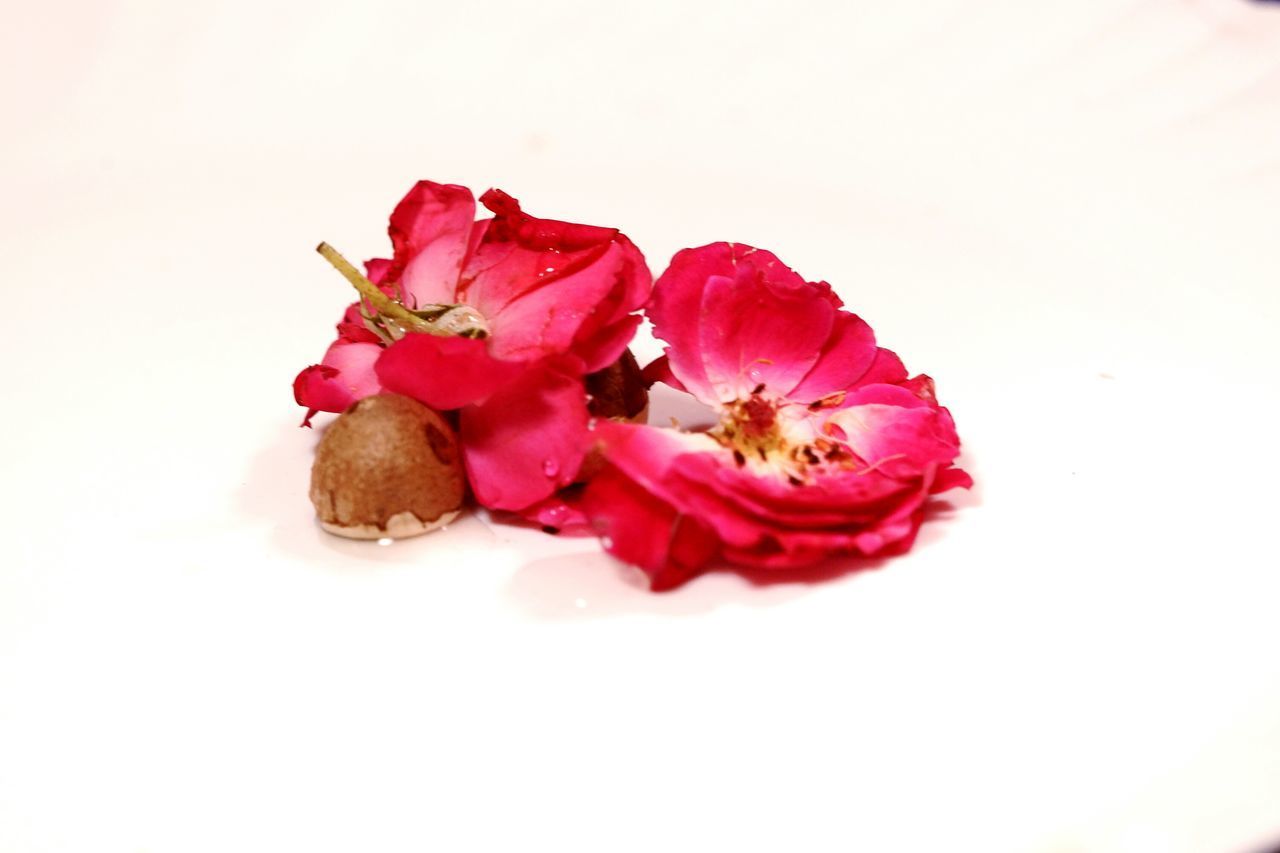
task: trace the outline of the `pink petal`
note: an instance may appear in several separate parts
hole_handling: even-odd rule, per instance
[[[590,371],[614,362],[628,342],[636,322],[626,318],[647,300],[652,280],[639,251],[617,230],[534,218],[522,212],[514,199],[492,189],[483,199],[497,215],[487,225],[464,272],[459,298],[477,309],[490,320],[490,349],[496,357],[513,360],[531,360],[572,350],[586,361]]]
[[[751,248],[743,245],[721,242],[694,249],[685,249],[678,252],[655,283],[652,297],[646,312],[654,327],[654,335],[667,342],[666,353],[668,368],[681,385],[700,400],[711,403],[719,400],[707,377],[701,351],[700,320],[704,289],[709,278],[716,275],[732,275],[739,256]]]
[[[852,388],[871,368],[877,357],[875,338],[872,328],[856,315],[840,312],[835,316],[831,334],[810,370],[788,395],[797,401],[815,401],[831,393]]]
[[[743,262],[735,278],[713,276],[704,287],[700,341],[706,373],[721,402],[747,399],[760,384],[776,395],[787,396],[816,363],[822,344],[828,339],[836,311],[822,293],[794,276],[772,282]]]
[[[495,509],[522,510],[574,481],[587,449],[588,412],[581,377],[539,365],[530,369],[481,404],[467,407],[461,412],[460,433],[468,476],[477,499],[484,506]]]
[[[601,370],[618,359],[631,340],[642,319],[636,312],[647,302],[652,288],[652,277],[643,257],[624,235],[619,234],[613,239],[620,248],[620,262],[614,285],[609,295],[591,310],[576,334],[572,347],[574,352],[586,362],[589,371]]]
[[[716,555],[720,546],[714,534],[706,525],[691,517],[683,515],[617,468],[608,465],[587,487],[583,503],[609,553],[645,571],[649,575],[652,591],[663,591],[675,588],[703,571]]]
[[[475,202],[469,188],[420,180],[403,198],[391,215],[389,233],[394,249],[394,262],[406,303],[412,307],[437,303],[452,303],[467,253],[475,216]]]
[[[875,360],[863,375],[856,380],[854,387],[883,383],[890,384],[898,383],[906,380],[908,374],[900,358],[893,351],[883,348],[877,348]]]
[[[971,488],[974,484],[973,478],[965,471],[955,468],[949,468],[939,471],[930,491],[931,494],[938,494],[954,488]]]
[[[780,535],[791,529],[808,530],[830,527],[857,531],[875,524],[908,496],[919,493],[919,481],[905,483],[883,475],[832,474],[808,485],[795,486],[780,476],[758,475],[736,464],[730,451],[696,435],[680,443],[671,430],[608,424],[596,430],[606,442],[606,455],[609,461],[656,496],[677,508],[680,512],[700,518],[716,531],[727,547],[745,549],[776,546]]]
[[[545,531],[553,533],[577,534],[590,533],[590,522],[582,507],[580,494],[571,487],[521,510],[520,515],[524,520],[540,525]]]
[[[725,557],[738,565],[770,570],[776,574],[811,566],[833,557],[848,556],[885,556],[906,552],[913,542],[922,519],[920,511],[924,498],[918,496],[902,506],[901,514],[878,522],[874,527],[852,531],[778,531],[770,538],[768,546],[743,549],[726,548]]]
[[[615,273],[605,253],[594,263],[573,274],[557,278],[544,286],[531,289],[511,299],[495,314],[489,315],[495,355],[504,358],[530,360],[569,350],[580,328],[600,302],[608,296],[613,285]]]
[[[488,190],[481,199],[496,215],[488,224],[465,270],[459,297],[489,317],[495,316],[513,299],[572,275],[591,266],[613,247],[614,238],[619,236],[617,230],[535,218],[524,213],[515,199],[497,190]]]
[[[719,243],[679,252],[657,282],[648,312],[657,336],[666,341],[671,371],[692,394],[707,403],[727,402],[747,397],[762,383],[776,394],[785,395],[809,372],[829,334],[839,302],[826,284],[809,284],[768,252],[740,244]]]
[[[738,515],[758,521],[765,520],[772,526],[805,528],[871,523],[915,486],[879,472],[852,475],[836,470],[797,487],[782,477],[754,475],[751,470],[733,465],[722,455],[701,454],[684,457],[678,469],[678,483],[671,488],[680,490],[690,505],[701,505],[709,513],[729,511],[718,505],[726,504]]]
[[[380,344],[382,340],[366,326],[363,317],[360,313],[360,303],[353,303],[344,314],[343,320],[337,326],[339,340],[354,343],[358,342]]]
[[[949,413],[918,397],[909,390],[895,385],[879,384],[858,389],[846,398],[845,407],[830,413],[829,421],[838,425],[845,434],[848,446],[871,467],[896,477],[908,477],[928,468],[946,466],[959,454],[959,440]]]
[[[393,284],[387,278],[396,272],[394,261],[390,259],[375,258],[365,261],[366,277],[376,285]]]
[[[609,423],[596,427],[609,463],[603,485],[589,484],[583,506],[616,543],[611,551],[651,572],[671,562],[660,547],[668,524],[678,517],[715,540],[715,550],[733,564],[779,572],[811,566],[833,556],[898,554],[910,547],[920,523],[923,504],[937,490],[966,484],[964,474],[945,474],[935,481],[933,462],[901,479],[879,471],[832,470],[807,483],[794,484],[781,475],[759,474],[736,463],[732,454],[704,435],[679,434],[674,431]],[[626,513],[640,513],[639,520],[632,522]],[[932,411],[927,405],[917,408],[921,412]],[[626,484],[611,483],[620,477]]]
[[[470,338],[438,336],[413,332],[385,349],[377,364],[377,375],[388,390],[410,396],[437,410],[449,410],[485,400],[499,388],[516,378],[525,369],[523,364],[494,359],[488,352],[484,341]]]
[[[596,330],[589,336],[583,335],[581,330],[575,341],[572,351],[583,360],[585,372],[589,373],[601,370],[618,361],[634,337],[637,330],[643,319],[639,314],[625,316],[611,325]]]
[[[382,350],[379,345],[368,343],[351,343],[339,340],[329,347],[320,365],[314,365],[303,370],[294,381],[295,400],[309,410],[304,423],[308,424],[315,411],[341,412],[361,398],[379,393],[382,389],[373,368]]]

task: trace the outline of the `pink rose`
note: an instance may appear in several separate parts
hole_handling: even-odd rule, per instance
[[[770,253],[739,244],[720,243],[679,252],[655,286],[648,312],[657,336],[667,342],[666,353],[647,373],[689,393],[715,409],[719,423],[707,432],[693,433],[601,421],[594,431],[608,463],[587,488],[581,507],[612,554],[646,570],[656,591],[676,587],[718,560],[755,569],[778,571],[808,566],[833,556],[898,554],[911,548],[929,495],[972,483],[967,474],[952,466],[960,448],[952,418],[935,400],[932,381],[923,375],[910,380],[897,355],[877,346],[870,326],[846,310],[826,283],[807,283]]]
[[[641,319],[634,313],[647,299],[653,282],[640,251],[618,230],[535,218],[524,213],[515,199],[494,189],[480,199],[495,216],[475,222],[475,202],[468,188],[422,181],[393,210],[389,229],[394,257],[367,262],[368,280],[396,304],[379,311],[366,299],[349,307],[321,364],[303,369],[293,384],[296,400],[308,408],[307,421],[317,411],[341,412],[357,399],[384,390],[407,394],[438,410],[458,410],[459,432],[469,479],[479,503],[492,508],[521,510],[573,481],[583,457],[588,419],[583,377],[619,360]],[[427,326],[445,335],[414,331]]]

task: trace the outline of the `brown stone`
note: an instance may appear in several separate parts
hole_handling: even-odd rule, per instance
[[[353,538],[399,538],[419,534],[446,524],[458,515],[465,495],[465,480],[457,438],[453,428],[437,413],[413,399],[401,395],[385,394],[365,398],[353,405],[327,429],[318,446],[312,470],[310,495],[322,527],[330,532]]]

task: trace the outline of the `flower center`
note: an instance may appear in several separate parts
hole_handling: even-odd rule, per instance
[[[443,334],[482,339],[488,337],[490,332],[486,319],[476,308],[465,304],[434,304],[412,311],[416,316],[430,323]]]
[[[798,486],[812,481],[815,474],[832,468],[851,469],[860,467],[858,458],[845,443],[822,429],[819,407],[774,401],[762,395],[763,388],[758,388],[747,399],[735,401],[724,408],[719,424],[708,433],[720,443],[731,450],[739,467],[749,466],[759,473],[771,472]]]
[[[735,401],[727,407],[717,427],[712,431],[712,435],[721,443],[734,450],[735,454],[762,461],[768,461],[770,454],[776,452],[784,444],[778,422],[776,405],[756,392],[745,400]]]
[[[474,307],[463,304],[434,304],[411,309],[404,304],[403,299],[389,296],[362,274],[339,253],[326,243],[322,243],[316,248],[361,294],[360,310],[367,327],[388,345],[411,331],[442,336],[456,336],[485,339],[490,333],[484,317]]]

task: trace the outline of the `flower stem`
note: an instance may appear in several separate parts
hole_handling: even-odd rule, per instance
[[[435,325],[415,315],[408,309],[385,294],[330,245],[322,241],[317,247],[317,251],[340,273],[348,280],[368,303],[381,315],[394,321],[407,331],[422,332],[439,335],[444,334]]]

